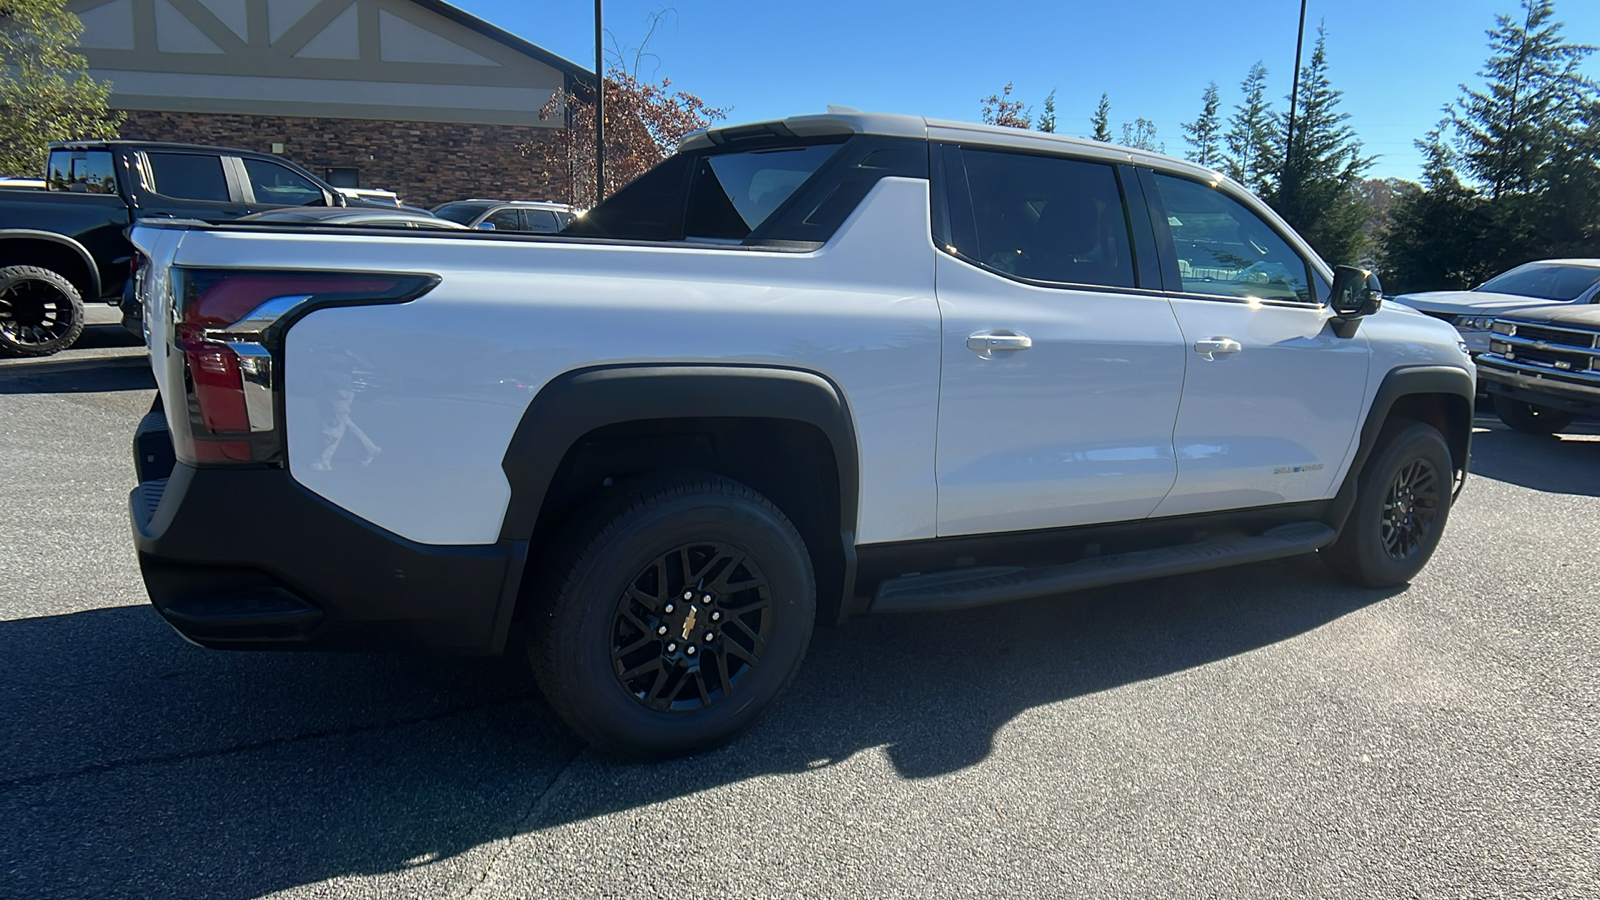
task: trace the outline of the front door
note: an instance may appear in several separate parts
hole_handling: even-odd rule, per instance
[[[1145,172],[1153,215],[1167,251],[1167,276],[1175,290],[1170,294],[1188,352],[1187,374],[1174,437],[1178,468],[1176,484],[1154,514],[1166,516],[1324,499],[1336,493],[1335,478],[1357,435],[1369,366],[1370,349],[1361,331],[1342,339],[1331,329],[1326,284],[1303,256],[1261,216],[1219,188],[1178,177]]]
[[[934,269],[944,337],[937,452],[938,532],[941,536],[1021,530],[1140,519],[1153,512],[1177,476],[1171,438],[1182,386],[1186,350],[1170,302],[1156,290],[1141,290],[1118,176],[1112,164],[1000,150],[941,147],[949,226]]]

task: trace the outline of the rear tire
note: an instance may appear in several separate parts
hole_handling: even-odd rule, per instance
[[[84,303],[76,287],[59,273],[33,266],[13,266],[0,269],[0,356],[23,357],[39,357],[52,355],[72,346],[83,332],[85,318]]]
[[[1446,524],[1452,499],[1453,467],[1449,450],[1440,432],[1425,424],[1400,420],[1385,427],[1391,435],[1359,475],[1357,499],[1336,542],[1318,552],[1327,567],[1342,578],[1365,587],[1389,587],[1408,583],[1426,564],[1436,548]]]
[[[1528,403],[1496,393],[1492,395],[1493,408],[1502,422],[1514,430],[1524,433],[1546,435],[1561,431],[1573,421],[1574,415],[1557,409]]]
[[[815,586],[811,561],[801,537],[783,513],[751,488],[712,474],[653,476],[609,489],[609,496],[566,530],[547,555],[529,600],[537,604],[531,625],[530,662],[549,703],[574,731],[602,751],[626,758],[665,758],[718,746],[751,726],[792,681],[809,643],[815,618]]]

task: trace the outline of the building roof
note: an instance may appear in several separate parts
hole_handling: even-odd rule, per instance
[[[594,69],[583,67],[536,45],[517,35],[492,24],[442,0],[411,0],[411,2],[504,45],[562,71],[569,76],[592,84]]]

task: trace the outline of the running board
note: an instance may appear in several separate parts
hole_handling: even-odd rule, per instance
[[[1068,564],[1036,568],[1006,567],[979,567],[892,578],[879,585],[869,611],[876,613],[953,610],[1195,572],[1310,553],[1333,542],[1338,533],[1322,522],[1301,522],[1277,526],[1260,535],[1229,538],[1086,559]]]

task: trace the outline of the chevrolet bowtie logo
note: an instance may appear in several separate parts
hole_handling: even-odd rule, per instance
[[[691,605],[689,613],[685,620],[681,635],[681,639],[688,640],[695,627],[698,611],[697,607]]]

